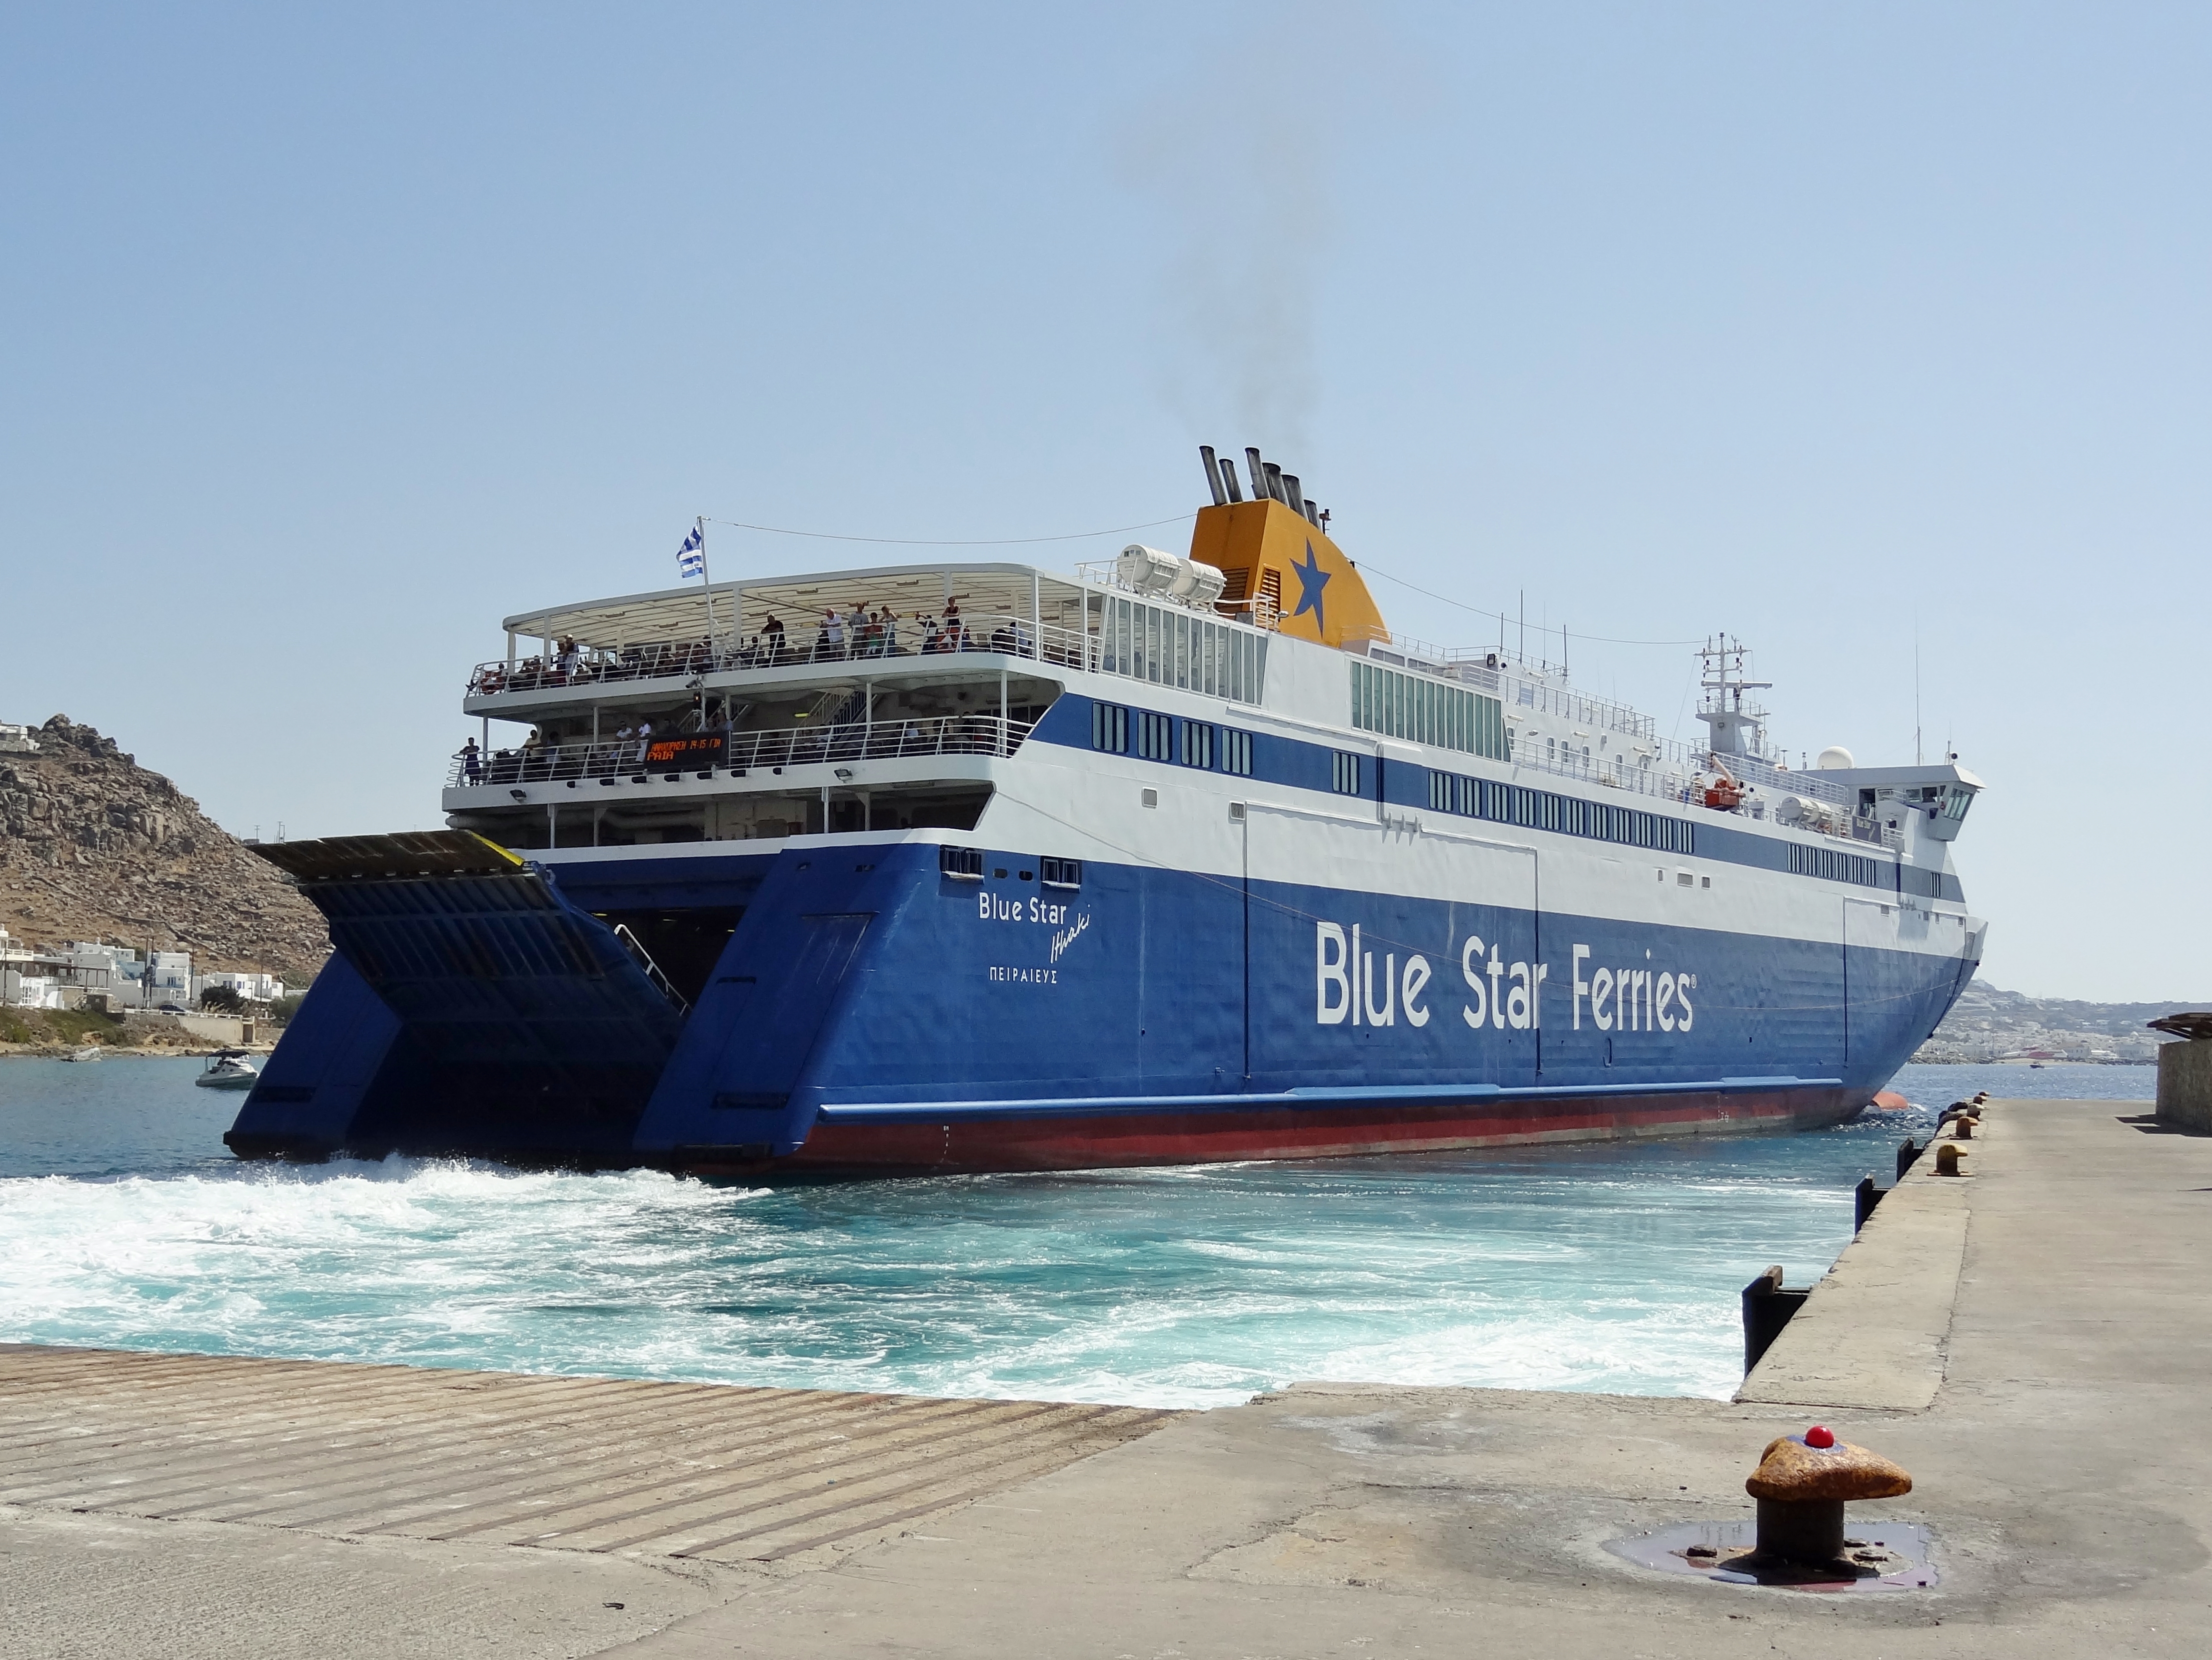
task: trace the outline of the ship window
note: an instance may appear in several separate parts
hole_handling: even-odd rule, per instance
[[[1186,720],[1182,727],[1181,763],[1185,765],[1211,769],[1213,764],[1215,745],[1215,728],[1208,723]]]
[[[1172,759],[1174,718],[1164,714],[1140,711],[1137,713],[1138,752],[1144,758],[1163,761]]]
[[[940,848],[940,871],[944,875],[969,879],[981,879],[983,871],[983,856],[981,849],[945,846]]]
[[[1333,789],[1339,794],[1354,796],[1361,794],[1360,774],[1360,756],[1340,751],[1334,755]]]
[[[1100,702],[1093,705],[1092,747],[1102,751],[1118,754],[1127,753],[1128,745],[1128,710],[1120,706]]]
[[[1432,811],[1447,812],[1450,810],[1451,789],[1451,778],[1449,775],[1432,770],[1430,775],[1430,805]]]
[[[1040,860],[1041,880],[1044,885],[1067,888],[1079,887],[1082,881],[1082,860],[1044,858]]]
[[[1223,730],[1223,770],[1240,775],[1250,775],[1253,770],[1253,738],[1251,733],[1231,728]]]
[[[1357,660],[1350,665],[1351,724],[1356,728],[1478,754],[1494,759],[1510,759],[1501,704],[1498,700]]]

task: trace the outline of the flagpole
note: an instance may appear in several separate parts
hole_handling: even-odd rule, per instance
[[[708,628],[708,642],[711,655],[718,649],[715,640],[716,629],[712,596],[711,575],[708,562],[703,516],[695,518],[695,531],[698,538],[702,580],[704,583]]]

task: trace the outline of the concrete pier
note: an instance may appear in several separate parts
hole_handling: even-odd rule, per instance
[[[2197,1655],[2212,1636],[2212,1456],[2203,1429],[2212,1328],[2202,1267],[2212,1239],[2212,1141],[2152,1119],[2139,1103],[1993,1103],[1954,1179],[1924,1159],[1885,1201],[1732,1402],[1315,1383],[1238,1408],[1192,1414],[222,1360],[18,1350],[0,1353],[0,1537],[9,1573],[0,1655],[585,1655],[617,1645],[645,1657],[1540,1654],[1543,1657]],[[1743,1481],[1767,1439],[1819,1420],[1913,1473],[1909,1497],[1852,1507],[1854,1529],[1913,1521],[1934,1533],[1935,1585],[1835,1596],[1719,1584],[1633,1566],[1606,1541],[1678,1523],[1748,1518]]]

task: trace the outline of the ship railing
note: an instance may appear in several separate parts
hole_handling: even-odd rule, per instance
[[[1036,723],[985,714],[926,719],[852,721],[809,729],[743,731],[729,733],[720,749],[693,743],[722,735],[692,732],[654,734],[653,743],[673,738],[686,743],[690,753],[678,759],[648,760],[647,745],[635,739],[474,752],[465,747],[451,758],[445,781],[447,787],[599,779],[606,781],[749,770],[794,765],[958,755],[1006,757],[1015,753]]]
[[[1709,766],[1698,767],[1706,754],[1678,745],[1679,754],[1646,765],[1626,754],[1583,759],[1579,753],[1547,754],[1525,738],[1515,745],[1515,766],[1685,806],[1705,807],[1701,776],[1708,781],[1718,775]],[[1902,836],[1875,818],[1832,809],[1849,806],[1850,792],[1804,773],[1788,772],[1740,757],[1724,757],[1740,782],[1755,783],[1769,794],[1765,806],[1771,811],[1778,806],[1778,796],[1790,794],[1820,802],[1832,810],[1820,817],[1802,820],[1797,827],[1816,830],[1839,839],[1873,842],[1895,850],[1902,848]]]
[[[1096,669],[1099,648],[1096,635],[1015,614],[963,615],[949,627],[941,618],[926,624],[905,618],[888,628],[870,629],[832,642],[818,630],[811,638],[799,629],[776,635],[750,635],[736,642],[700,640],[652,642],[616,648],[586,648],[480,664],[471,671],[465,690],[471,697],[654,680],[685,681],[726,672],[816,666],[866,669],[892,661],[917,662],[957,654],[996,654],[1073,667]]]
[[[1632,764],[1627,755],[1590,757],[1587,762],[1578,753],[1547,756],[1525,739],[1516,743],[1513,763],[1518,768],[1539,771],[1592,785],[1685,805],[1694,805],[1695,786],[1692,774],[1673,766]]]

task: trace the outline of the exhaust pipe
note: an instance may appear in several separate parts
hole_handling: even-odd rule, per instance
[[[1302,517],[1309,517],[1309,513],[1300,487],[1300,481],[1296,475],[1283,473],[1281,477],[1285,503]]]
[[[1214,506],[1227,506],[1227,499],[1223,486],[1215,452],[1210,445],[1200,445],[1200,450]]]
[[[1255,502],[1267,499],[1271,494],[1267,481],[1267,468],[1256,447],[1248,447],[1245,453],[1252,486],[1252,497]]]
[[[1288,505],[1288,499],[1282,470],[1277,464],[1267,463],[1265,468],[1268,494],[1273,499]]]
[[[1234,464],[1231,459],[1224,458],[1218,462],[1218,476],[1231,504],[1241,503],[1243,499]]]

